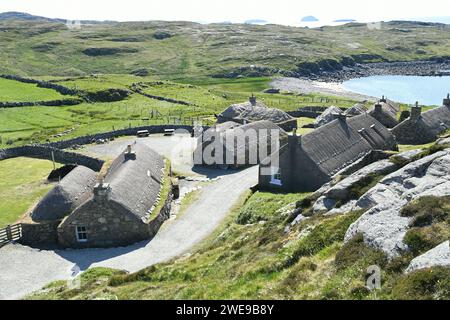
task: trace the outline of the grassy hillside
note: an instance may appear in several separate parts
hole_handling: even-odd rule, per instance
[[[151,74],[167,79],[179,79],[215,75],[271,75],[279,73],[287,75],[310,68],[333,68],[339,65],[350,65],[355,62],[394,61],[425,59],[450,55],[450,39],[449,26],[434,24],[399,22],[382,23],[379,29],[368,28],[365,24],[350,24],[342,26],[312,29],[270,25],[209,24],[205,25],[187,22],[134,22],[85,25],[79,30],[69,29],[62,23],[42,21],[0,20],[1,73],[41,76],[53,75],[58,76],[116,73],[127,74],[144,68]],[[308,65],[312,62],[321,62],[317,65]]]
[[[450,291],[448,286],[449,268],[436,268],[419,271],[404,276],[403,271],[411,256],[388,262],[382,252],[366,247],[359,237],[343,246],[343,239],[348,226],[363,213],[356,212],[338,216],[315,216],[286,229],[293,217],[289,213],[293,207],[292,203],[305,198],[306,194],[274,194],[258,192],[239,204],[223,225],[201,246],[187,255],[171,262],[150,267],[136,273],[130,274],[115,270],[94,268],[81,275],[81,289],[68,289],[64,281],[50,284],[43,290],[29,298],[36,299],[450,299]],[[371,292],[365,287],[366,269],[373,264],[380,266],[382,271],[382,289]],[[410,210],[419,215],[430,207],[418,204]],[[449,199],[441,199],[444,211]]]

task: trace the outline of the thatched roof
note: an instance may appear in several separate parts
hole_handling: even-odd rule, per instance
[[[203,143],[198,147],[203,150],[207,146],[215,139],[220,136],[224,144],[224,158],[226,159],[226,154],[232,154],[235,156],[235,160],[234,164],[228,163],[230,165],[250,165],[259,163],[259,151],[261,144],[266,142],[269,147],[268,152],[271,152],[271,148],[277,147],[271,145],[271,140],[274,129],[279,135],[279,139],[282,140],[287,137],[287,133],[282,129],[271,121],[264,120],[262,121],[258,121],[236,127],[234,126],[229,129],[220,131],[213,131],[203,137]],[[249,154],[258,155],[257,163],[250,163]],[[245,163],[238,163],[237,158],[245,158],[246,159]],[[279,146],[279,141],[277,141],[277,146]],[[229,145],[227,142],[233,142]]]
[[[132,150],[136,155],[135,159],[127,159],[126,152],[122,153],[113,163],[105,178],[104,182],[109,184],[111,189],[110,200],[119,203],[130,210],[136,217],[144,220],[148,216],[149,212],[156,202],[159,194],[164,173],[164,159],[152,149],[141,143],[137,143],[132,146]]]
[[[369,114],[380,122],[385,126],[389,128],[392,128],[398,124],[398,119],[397,115],[400,110],[400,106],[396,103],[390,100],[383,98],[372,106],[369,111]]]
[[[360,158],[372,150],[394,149],[396,145],[394,137],[382,124],[372,117],[365,114],[353,117],[337,119],[301,137],[301,147],[311,160],[319,166],[322,171],[328,175],[332,175]]]
[[[351,117],[358,115],[363,114],[367,112],[367,108],[362,104],[360,103],[358,103],[356,104],[350,108],[349,108],[344,111],[344,115]]]
[[[68,215],[77,207],[87,200],[91,196],[93,188],[96,182],[96,172],[83,166],[77,166],[58,183],[36,206],[31,213],[31,217],[33,221],[49,221],[61,219]]]
[[[450,128],[450,107],[446,106],[434,108],[423,113],[416,119],[408,118],[391,130],[396,137],[398,142],[402,144],[424,144],[436,140],[439,134]]]
[[[242,123],[245,121],[248,122],[252,122],[264,120],[268,120],[274,123],[280,123],[294,119],[284,111],[277,109],[268,107],[259,101],[255,101],[254,104],[248,102],[237,104],[231,105],[226,109],[218,116],[218,120],[222,122],[227,121],[236,121]]]
[[[335,115],[338,115],[342,113],[341,109],[335,106],[330,106],[319,116],[316,119],[314,123],[314,128],[318,128],[336,119],[338,117]]]

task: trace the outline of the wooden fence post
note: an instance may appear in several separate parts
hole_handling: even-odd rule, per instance
[[[11,225],[8,225],[6,228],[6,232],[7,238],[9,241],[12,241],[12,238]]]

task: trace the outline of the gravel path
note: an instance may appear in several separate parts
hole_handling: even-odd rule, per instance
[[[179,218],[165,223],[158,234],[150,241],[141,242],[128,247],[103,249],[65,250],[39,250],[16,244],[10,244],[0,249],[0,264],[2,271],[0,275],[0,299],[17,299],[38,289],[52,281],[70,279],[75,265],[79,267],[82,271],[92,267],[109,267],[134,272],[151,265],[169,260],[187,252],[215,230],[242,194],[257,182],[258,168],[254,167],[241,171],[229,171],[209,170],[204,172],[207,176],[219,178],[201,189],[198,200],[194,201]],[[124,140],[117,140],[113,144],[94,146],[87,151],[97,154],[111,155],[122,151],[122,144],[126,145],[130,141]],[[173,144],[168,143],[169,138],[151,137],[144,141],[161,153],[168,152],[173,156]],[[179,159],[175,156],[171,163],[178,163],[182,169],[184,161]],[[152,139],[160,140],[160,146],[156,143],[152,143]]]

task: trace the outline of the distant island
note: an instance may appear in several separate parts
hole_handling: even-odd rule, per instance
[[[356,20],[354,19],[339,19],[332,21],[335,22],[340,23],[347,22],[356,22]]]
[[[268,23],[268,21],[260,19],[249,19],[251,20],[247,20],[243,23],[248,24],[264,24]]]
[[[306,16],[302,18],[301,21],[302,22],[316,22],[320,20],[313,16]]]

